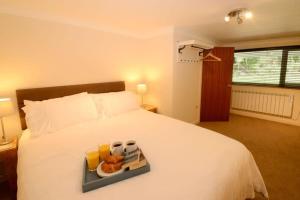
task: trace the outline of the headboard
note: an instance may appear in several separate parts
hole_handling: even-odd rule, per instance
[[[113,92],[124,91],[125,89],[125,82],[123,81],[118,81],[120,82],[116,82],[94,83],[90,84],[72,85],[64,86],[46,87],[42,88],[22,89],[16,90],[16,93],[18,108],[20,119],[22,130],[24,130],[27,128],[25,118],[25,114],[23,110],[20,108],[24,107],[24,100],[38,101],[61,97],[75,94],[83,92],[94,93],[102,93]]]

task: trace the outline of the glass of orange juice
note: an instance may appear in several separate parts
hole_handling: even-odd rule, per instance
[[[88,150],[86,153],[86,158],[88,166],[89,171],[94,171],[96,170],[98,165],[99,165],[99,152],[96,150]]]
[[[110,155],[110,145],[108,144],[102,144],[104,145],[100,145],[99,148],[99,156],[102,161],[106,156]]]

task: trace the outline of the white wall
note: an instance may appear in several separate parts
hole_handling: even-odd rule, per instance
[[[200,120],[200,106],[201,94],[202,72],[202,61],[198,63],[184,63],[176,61],[177,57],[177,53],[176,42],[180,41],[191,40],[196,40],[201,41],[205,44],[209,45],[213,45],[213,42],[210,41],[199,36],[196,36],[186,31],[183,31],[179,29],[175,29],[174,36],[173,61],[174,62],[173,73],[173,117],[192,123],[198,123]],[[184,49],[182,53],[186,55],[187,57],[198,56],[199,49],[189,48],[188,47]]]
[[[273,39],[261,40],[248,41],[232,43],[228,43],[218,44],[221,46],[235,47],[235,49],[243,49],[260,48],[269,47],[288,46],[299,45],[300,43],[300,37],[289,37],[285,38],[277,38]]]
[[[144,47],[143,52],[145,52],[143,65],[146,71],[145,76],[146,82],[148,82],[149,88],[149,93],[146,97],[146,103],[158,106],[159,112],[177,119],[192,123],[198,123],[200,116],[200,100],[202,76],[202,62],[198,63],[177,63],[177,46],[176,44],[178,41],[191,40],[195,39],[203,42],[204,44],[213,45],[213,43],[207,39],[196,36],[190,32],[179,28],[175,28],[164,32],[164,33],[147,40],[144,40]],[[189,48],[187,46],[183,53],[188,56],[198,56],[198,50]]]
[[[204,44],[213,45],[213,43],[207,39],[196,36],[190,32],[177,28],[172,28],[162,34],[147,40],[143,40],[145,45],[143,50],[146,55],[144,55],[145,60],[143,65],[146,71],[145,76],[149,86],[149,93],[146,97],[146,103],[158,106],[159,112],[167,115],[187,122],[194,123],[199,122],[200,112],[200,102],[202,75],[202,62],[198,63],[177,63],[177,46],[176,44],[178,41],[191,40],[195,39],[203,42]],[[198,56],[198,49],[185,48],[183,53],[188,56]],[[156,99],[158,96],[160,99]]]
[[[206,39],[194,35],[189,32],[170,27],[158,32],[147,39],[143,39],[90,28],[77,25],[66,24],[55,21],[49,21],[0,13],[0,96],[13,97],[15,103],[15,90],[18,89],[99,82],[124,80],[126,84],[126,89],[134,91],[137,83],[145,81],[148,85],[149,91],[145,98],[145,103],[157,106],[160,113],[192,123],[199,121],[200,96],[201,92],[201,75],[202,67],[201,63],[193,64],[176,63],[176,42],[180,40],[197,39],[207,43]],[[10,137],[21,132],[17,111],[15,115],[5,118],[6,131]]]
[[[186,93],[180,94],[178,83],[185,84],[185,80],[199,81],[195,78],[188,78],[178,81],[176,76],[176,89],[173,88],[174,78],[174,28],[168,28],[147,39],[136,38],[73,25],[5,14],[0,14],[0,27],[6,27],[0,29],[0,96],[7,96],[12,97],[15,103],[15,89],[42,87],[99,82],[125,80],[127,90],[135,90],[136,83],[147,82],[149,90],[145,98],[145,103],[151,104],[157,106],[160,113],[173,117],[173,108],[174,98],[176,98],[176,118],[194,122],[196,117],[194,111],[178,104],[177,98],[186,95]],[[21,132],[17,110],[15,115],[5,118],[5,126],[7,134],[10,137]],[[191,101],[183,102],[183,105],[189,106],[191,102],[195,107],[195,100],[199,96],[198,83],[197,90],[191,95]],[[188,76],[194,75],[194,71],[198,73],[200,68],[194,66],[186,71]],[[181,116],[178,114],[179,110],[183,112]],[[172,95],[175,90],[177,95]],[[195,70],[190,72],[190,69]]]
[[[298,89],[277,88],[267,87],[242,86],[234,85],[233,85],[232,89],[244,89],[253,91],[254,90],[262,92],[278,93],[289,94],[294,95],[294,106],[292,118],[290,119],[260,114],[248,112],[243,111],[231,110],[231,113],[247,116],[259,118],[274,121],[289,124],[300,126],[300,90]],[[237,49],[242,49],[259,48],[268,47],[285,46],[300,45],[300,37],[294,37],[290,38],[272,39],[266,40],[262,40],[250,41],[235,43],[226,44],[222,44],[222,46],[232,46],[236,48]]]
[[[172,78],[173,70],[173,56],[172,52],[173,46],[173,28],[163,33],[150,39],[144,40],[142,46],[141,50],[143,53],[143,63],[144,73],[143,80],[148,84],[149,91],[145,97],[145,103],[147,104],[154,105],[158,107],[158,112],[169,116],[173,116],[172,108],[173,76]]]
[[[125,80],[127,89],[131,90],[135,90],[135,84],[143,79],[144,74],[143,57],[144,41],[135,38],[74,26],[59,23],[3,14],[0,15],[0,96],[9,96],[15,98],[15,89],[39,87],[99,82]],[[5,119],[6,130],[9,136],[19,133],[20,129],[18,113]],[[159,103],[160,97],[153,95]],[[165,77],[159,77],[156,79],[161,79]]]

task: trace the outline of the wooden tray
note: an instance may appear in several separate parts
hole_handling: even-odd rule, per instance
[[[82,186],[82,190],[83,192],[87,192],[96,189],[127,179],[132,177],[146,173],[150,171],[150,165],[147,161],[147,164],[143,167],[132,170],[128,170],[116,175],[107,177],[100,177],[98,176],[96,171],[91,172],[88,170],[87,163],[86,159],[85,158],[84,165],[83,177]]]

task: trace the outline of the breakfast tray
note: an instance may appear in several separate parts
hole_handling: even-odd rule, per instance
[[[140,175],[146,173],[150,171],[150,165],[147,160],[146,162],[147,162],[145,166],[135,169],[130,170],[128,169],[123,172],[122,173],[107,177],[102,177],[98,176],[96,171],[90,172],[88,169],[87,162],[85,158],[84,165],[83,177],[82,186],[82,192],[86,192],[103,187],[129,178]]]

